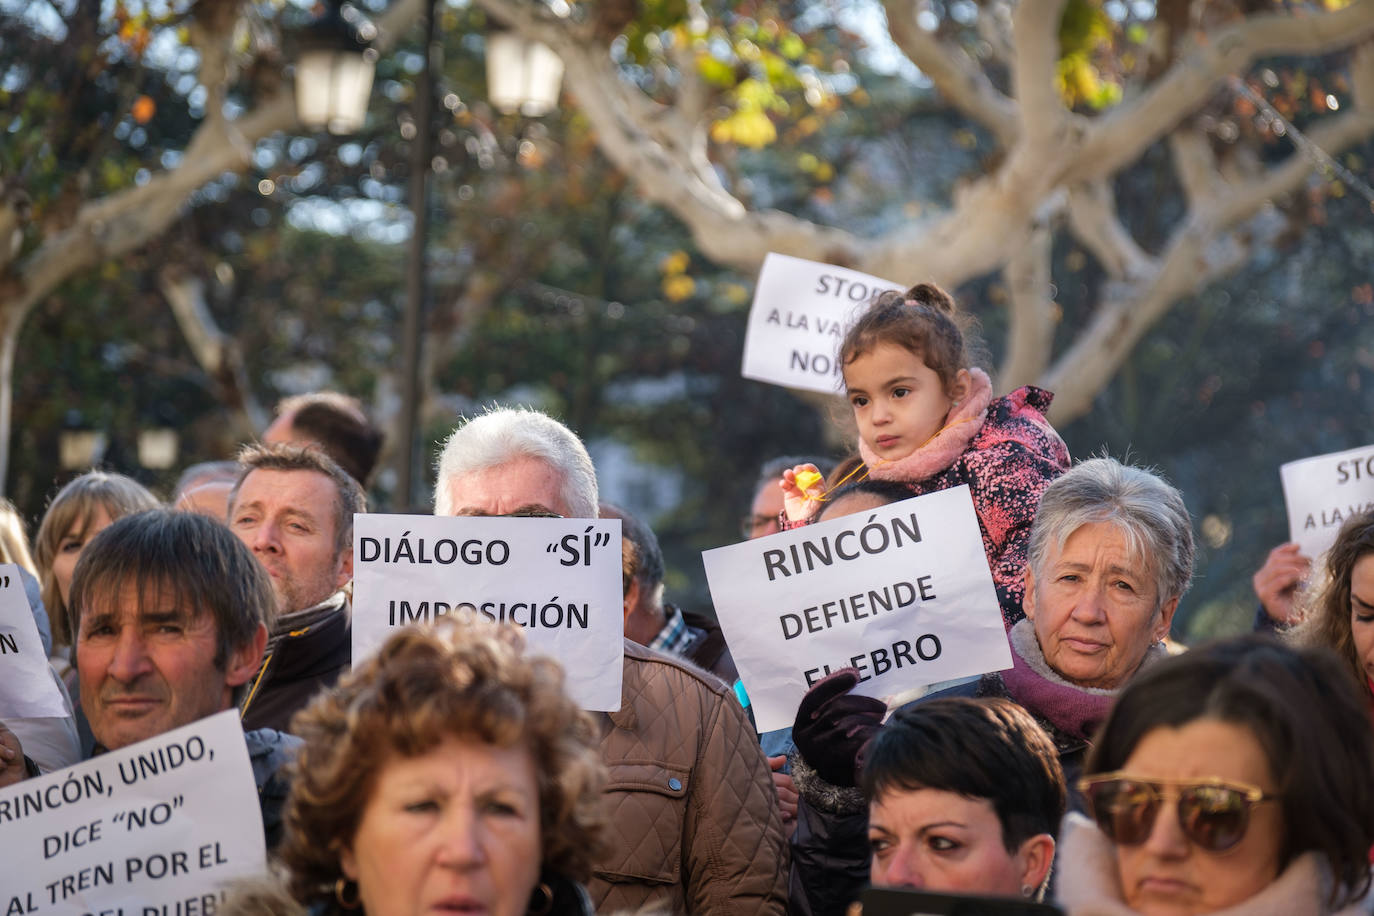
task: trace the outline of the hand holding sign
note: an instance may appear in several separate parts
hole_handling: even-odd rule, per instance
[[[883,701],[851,693],[859,682],[859,671],[854,668],[845,668],[824,678],[808,691],[799,705],[792,737],[804,760],[828,783],[850,788],[855,785],[860,751],[881,725],[887,710]]]
[[[1265,563],[1252,579],[1252,585],[1267,615],[1277,623],[1283,625],[1291,625],[1298,622],[1298,613],[1295,607],[1297,593],[1310,572],[1312,563],[1311,559],[1302,553],[1299,544],[1289,542],[1274,548],[1267,557]]]

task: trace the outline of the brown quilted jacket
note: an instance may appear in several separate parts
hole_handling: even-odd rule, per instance
[[[588,888],[598,912],[638,909],[647,905],[676,914],[783,914],[787,903],[787,846],[770,774],[755,734],[734,695],[719,680],[684,661],[651,651],[626,639],[621,710],[603,715],[602,757],[611,772],[606,793],[612,852],[597,866]]]

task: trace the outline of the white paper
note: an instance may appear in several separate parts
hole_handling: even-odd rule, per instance
[[[619,519],[564,519],[356,514],[354,552],[353,661],[355,665],[380,646],[395,628],[448,614],[466,605],[488,619],[512,621],[524,628],[529,650],[556,658],[564,668],[569,695],[587,710],[612,711],[620,708],[624,627],[621,530]]]
[[[743,377],[785,386],[836,394],[843,388],[837,351],[848,325],[866,310],[881,292],[904,289],[899,284],[841,267],[769,253],[760,272],[747,325],[742,370]]]
[[[1374,508],[1374,445],[1295,461],[1281,466],[1280,473],[1289,522],[1290,539],[1298,543],[1305,555],[1316,560],[1333,544],[1344,521],[1357,513]]]
[[[214,913],[223,897],[220,886],[225,880],[256,875],[265,870],[265,843],[256,786],[237,710],[231,709],[131,746],[0,791],[0,900],[5,913],[78,914],[106,913],[127,916],[200,916]]]
[[[763,732],[792,725],[799,702],[811,685],[829,673],[852,664],[864,678],[855,693],[881,698],[944,680],[1009,668],[1013,662],[968,486],[959,486],[863,512],[702,553],[716,613],[753,706],[758,729]]]
[[[0,722],[8,719],[66,717],[68,712],[53,677],[17,566],[10,564],[0,564]]]

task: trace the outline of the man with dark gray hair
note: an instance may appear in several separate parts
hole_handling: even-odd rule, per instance
[[[97,744],[96,752],[120,749],[233,707],[258,669],[267,639],[267,622],[275,613],[275,599],[269,578],[250,552],[221,524],[199,514],[162,508],[127,516],[114,522],[86,545],[74,573],[68,603],[82,706]],[[300,741],[265,728],[245,733],[270,849],[279,838],[287,784],[277,772]],[[38,774],[0,753],[0,786]],[[0,746],[13,738],[0,726]]]
[[[351,667],[351,606],[345,586],[351,579],[353,566],[352,534],[354,514],[366,511],[366,500],[360,485],[319,448],[283,445],[247,445],[239,455],[240,475],[229,496],[228,526],[248,546],[269,575],[278,600],[279,615],[271,623],[267,653],[243,704],[244,727],[287,730],[292,716]]]
[[[786,903],[786,847],[781,820],[765,760],[741,707],[724,684],[688,664],[625,640],[621,709],[596,715],[602,727],[601,754],[610,771],[606,794],[611,850],[597,863],[588,889],[598,911],[652,909],[699,914],[782,914]],[[598,490],[592,462],[580,440],[562,424],[541,413],[523,409],[495,409],[463,424],[449,438],[440,457],[435,494],[435,515],[549,515],[578,518],[596,518]]]

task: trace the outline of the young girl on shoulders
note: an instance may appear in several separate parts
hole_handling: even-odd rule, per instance
[[[887,292],[850,328],[839,349],[845,389],[859,429],[858,450],[869,477],[903,482],[915,496],[963,484],[969,485],[1006,627],[1025,616],[1021,608],[1029,531],[1041,494],[1051,481],[1069,467],[1069,455],[1062,440],[1044,416],[1053,394],[1029,385],[996,399],[987,372],[970,365],[965,329],[971,322],[958,312],[950,296],[933,284],[919,284],[905,293]],[[825,497],[825,485],[812,465],[800,465],[783,473],[784,510],[791,526],[807,522]]]

